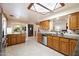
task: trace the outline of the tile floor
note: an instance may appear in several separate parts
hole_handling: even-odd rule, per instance
[[[26,43],[19,44],[7,47],[5,50],[6,50],[5,53],[6,56],[64,56],[64,55],[57,52],[39,43],[34,39],[30,38],[32,39],[27,40]]]

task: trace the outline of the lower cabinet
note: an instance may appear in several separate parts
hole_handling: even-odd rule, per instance
[[[72,41],[71,39],[69,44],[70,50],[69,55],[74,55],[74,52],[76,48],[77,44],[77,40],[73,39]]]
[[[25,34],[9,34],[11,35],[7,35],[7,46],[13,45],[25,42],[25,38],[26,40],[25,36],[26,38]]]
[[[60,52],[65,53],[63,54],[69,55],[69,39],[64,38],[60,38]]]
[[[73,39],[61,37],[48,35],[48,39],[47,46],[52,48],[66,55],[70,55],[70,56],[74,55],[75,50],[77,45],[77,40],[75,39]]]
[[[19,35],[15,37],[19,39],[16,39],[17,43],[16,41],[17,44],[21,43],[22,40],[20,36],[22,35]]]
[[[53,48],[53,42],[52,44],[53,40],[51,35],[47,35],[49,36],[46,38],[48,38],[47,42],[47,46],[51,48]]]
[[[39,33],[37,35],[37,41],[40,43],[42,43],[42,35],[43,34]]]
[[[52,44],[53,42],[53,48],[58,51],[59,51],[59,37],[54,37],[52,38],[53,40]]]
[[[11,45],[17,44],[16,43],[16,36],[15,35],[11,35],[10,38]]]
[[[21,35],[21,40],[22,38],[21,43],[25,42],[26,38],[26,35]]]

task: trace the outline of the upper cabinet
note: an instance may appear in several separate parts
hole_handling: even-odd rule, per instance
[[[79,29],[79,12],[75,12],[77,13],[73,13],[69,15],[69,29],[71,30],[75,30]]]
[[[40,28],[46,30],[50,29],[49,28],[49,20],[44,21],[40,22]]]
[[[79,12],[78,14],[78,30],[79,28]]]

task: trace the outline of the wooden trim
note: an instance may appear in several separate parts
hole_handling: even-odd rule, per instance
[[[46,9],[52,12],[53,11],[48,8],[39,3],[37,3],[37,4]]]
[[[60,3],[61,6],[63,7],[65,4],[64,3]]]
[[[34,3],[30,3],[30,5],[26,8],[30,9]]]

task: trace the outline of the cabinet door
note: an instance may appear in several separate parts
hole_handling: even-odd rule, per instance
[[[74,55],[75,49],[77,44],[77,40],[73,39],[71,40],[70,41],[70,49],[69,47],[70,51],[70,55]]]
[[[53,37],[53,47],[54,49],[59,51],[59,37]]]
[[[45,21],[44,24],[45,29],[49,29],[49,21]]]
[[[42,34],[38,33],[37,36],[37,41],[40,43],[42,43]]]
[[[51,48],[53,48],[53,37],[50,35],[48,35],[47,38],[47,46]]]
[[[40,22],[40,28],[45,30],[48,29],[49,29],[49,21],[47,20],[45,21]]]
[[[70,15],[69,18],[69,29],[73,30],[77,29],[77,15],[78,14],[74,13]]]
[[[79,28],[79,11],[78,13],[78,17],[77,15],[78,19],[78,25],[77,23],[78,26],[78,30]]]
[[[22,42],[22,40],[21,35],[17,35],[16,37],[17,43],[18,44]]]
[[[9,36],[12,37],[10,39],[11,45],[17,44],[16,43],[16,36],[14,35]]]
[[[61,38],[60,39],[60,52],[65,53],[63,54],[69,55],[69,39]]]
[[[21,36],[22,43],[25,42],[26,38],[24,34],[22,35]]]

